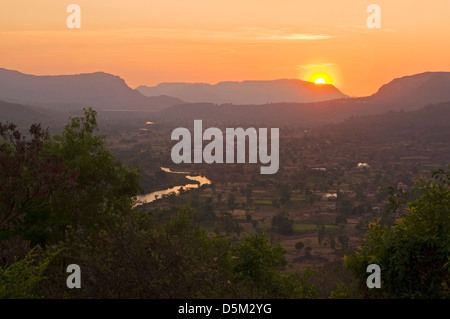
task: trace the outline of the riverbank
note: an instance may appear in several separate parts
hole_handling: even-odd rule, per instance
[[[153,191],[145,194],[141,194],[137,196],[138,205],[152,202],[156,200],[172,194],[179,195],[181,191],[187,191],[191,189],[195,189],[207,184],[211,184],[210,180],[204,176],[198,175],[194,175],[189,172],[180,172],[174,171],[168,168],[161,167],[161,173],[181,177],[181,180],[189,181],[178,185],[165,187],[163,186],[158,190]]]

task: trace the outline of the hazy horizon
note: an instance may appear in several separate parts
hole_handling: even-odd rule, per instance
[[[232,83],[255,82],[265,82],[288,81],[293,81],[297,80],[305,82],[312,82],[304,79],[294,78],[282,78],[266,79],[262,79],[226,80],[214,82],[198,81],[199,82],[176,81],[165,81],[157,82],[151,85],[143,84],[139,84],[136,86],[131,86],[126,78],[125,78],[119,74],[115,74],[107,72],[100,70],[90,72],[86,72],[59,74],[38,74],[26,73],[19,69],[18,70],[5,68],[0,65],[0,68],[9,71],[14,71],[30,76],[46,77],[59,76],[66,76],[87,75],[91,74],[102,73],[118,77],[124,81],[127,86],[134,90],[139,91],[138,89],[141,87],[154,88],[164,84],[202,84],[212,86],[216,86],[222,83]],[[371,93],[366,95],[352,95],[345,92],[338,86],[334,83],[328,83],[324,84],[333,86],[337,89],[343,94],[348,96],[349,98],[353,98],[368,97],[378,92],[381,87],[393,81],[394,80],[412,76],[415,76],[427,73],[450,73],[450,71],[425,71],[414,74],[406,74],[393,78],[382,84],[378,87]]]

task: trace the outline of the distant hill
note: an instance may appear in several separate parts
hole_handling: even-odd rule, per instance
[[[370,97],[370,100],[379,103],[387,103],[395,106],[400,105],[404,105],[405,109],[412,109],[423,106],[425,104],[450,101],[450,72],[426,72],[418,74],[395,79],[381,87],[375,94]]]
[[[23,120],[28,119],[28,123],[37,119],[52,119],[62,115],[67,119],[67,112],[89,106],[102,113],[102,118],[115,125],[121,121],[125,126],[127,116],[134,118],[144,116],[142,112],[152,111],[151,120],[167,122],[180,121],[184,122],[199,119],[222,120],[245,123],[265,123],[269,125],[285,122],[293,122],[301,124],[317,124],[336,123],[353,116],[370,115],[402,110],[406,112],[416,110],[426,105],[450,101],[450,72],[428,72],[396,79],[384,85],[373,96],[353,98],[341,98],[317,102],[298,103],[290,102],[239,105],[228,103],[185,103],[181,99],[167,96],[148,97],[128,87],[120,77],[105,73],[53,76],[38,76],[28,75],[15,71],[0,69],[0,111],[0,120],[18,119]],[[320,90],[341,94],[334,86],[322,85],[296,80],[223,82],[214,86],[208,85],[160,85],[165,88],[182,87],[188,92],[192,88],[198,86],[211,93],[210,88],[228,88],[229,92],[240,92],[236,97],[243,96],[246,91],[250,99],[257,97],[257,93],[266,98],[275,92],[291,91],[302,86],[301,92],[317,93],[323,98],[326,94],[320,95]],[[102,112],[106,109],[123,112]],[[57,113],[48,113],[49,110],[57,110]],[[274,87],[280,89],[268,93]],[[131,110],[143,111],[131,114]],[[192,94],[199,91],[193,88]]]
[[[76,109],[89,106],[99,110],[105,109],[124,110],[140,110],[153,111],[184,102],[178,99],[166,96],[147,97],[134,90],[127,86],[124,80],[117,76],[101,72],[72,75],[44,76],[29,75],[15,71],[0,68],[0,99],[23,104],[30,104],[44,107],[56,110],[65,111]]]
[[[46,109],[34,106],[24,105],[2,101],[0,99],[0,122],[4,123],[8,122],[13,123],[26,130],[33,123],[42,123],[45,127],[52,123],[52,126],[58,126],[59,129],[66,122],[68,117],[61,112]]]
[[[166,95],[176,97],[184,101],[192,103],[201,102],[208,102],[218,104],[260,104],[286,102],[294,102],[301,103],[312,102],[343,98],[348,97],[331,84],[318,85],[311,82],[294,79],[280,79],[282,80],[262,81],[222,82],[213,85],[202,83],[162,83],[152,87],[145,86],[141,86],[135,89],[147,96],[151,96]]]
[[[363,136],[367,141],[384,143],[387,139],[391,141],[394,137],[404,141],[413,140],[416,144],[419,140],[425,145],[432,141],[435,143],[441,143],[442,151],[449,152],[450,148],[449,140],[450,132],[450,125],[448,125],[448,119],[450,119],[450,101],[428,105],[413,111],[391,111],[374,115],[351,117],[340,123],[328,126],[326,130],[327,134],[335,135],[338,131],[348,141],[359,139]]]
[[[380,88],[377,93],[369,97],[345,98],[318,102],[302,103],[277,103],[262,105],[215,105],[211,103],[194,103],[183,105],[178,105],[159,111],[158,116],[162,119],[194,119],[199,118],[224,119],[240,121],[262,121],[266,122],[287,121],[297,121],[304,124],[339,122],[351,116],[357,116],[383,113],[389,111],[397,111],[401,110],[408,111],[416,110],[428,104],[450,101],[450,72],[428,72],[393,80]]]

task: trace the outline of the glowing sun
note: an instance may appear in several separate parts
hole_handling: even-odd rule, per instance
[[[322,78],[317,78],[315,81],[316,84],[324,84],[327,82]]]
[[[330,75],[328,72],[322,71],[317,71],[310,74],[306,77],[308,81],[309,81],[316,84],[317,85],[330,84],[334,84],[334,80]]]

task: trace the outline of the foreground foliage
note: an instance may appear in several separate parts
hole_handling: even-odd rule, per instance
[[[420,179],[415,182],[415,191],[416,199],[407,203],[406,212],[394,225],[389,226],[379,223],[371,225],[359,252],[346,257],[345,263],[361,281],[360,287],[365,296],[389,298],[450,298],[450,169],[434,171],[431,180]],[[365,271],[366,266],[373,263],[381,266],[381,289],[367,289],[366,284],[367,275]],[[403,198],[400,193],[391,197],[391,205],[394,209],[400,207],[403,202],[396,200]]]

